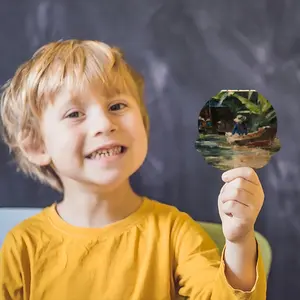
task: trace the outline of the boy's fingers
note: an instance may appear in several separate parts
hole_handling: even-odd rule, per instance
[[[226,181],[225,185],[226,185],[223,190],[223,192],[229,189],[242,189],[249,193],[251,195],[259,194],[259,192],[260,190],[258,185],[254,184],[251,182],[240,177],[239,177],[227,183]]]
[[[246,167],[242,167],[234,169],[233,169],[226,172],[222,174],[222,180],[225,182],[229,182],[239,177],[244,178],[244,179],[249,181],[256,185],[259,185],[260,183],[259,179],[256,173],[252,168]]]
[[[221,207],[222,212],[227,215],[242,219],[248,218],[249,210],[250,209],[246,206],[236,201],[232,200],[231,201],[227,201],[227,202],[222,204]]]
[[[229,183],[225,183],[221,189],[220,194],[222,194],[224,192],[225,188],[228,184]]]
[[[246,191],[241,189],[236,189],[238,190],[228,190],[224,192],[220,195],[219,200],[223,203],[225,203],[229,201],[235,201],[245,206],[252,206],[252,202],[250,198],[249,200],[249,195]]]

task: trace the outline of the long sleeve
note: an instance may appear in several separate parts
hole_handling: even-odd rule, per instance
[[[23,293],[23,285],[22,274],[21,259],[22,253],[19,251],[15,237],[9,232],[4,240],[2,247],[0,250],[0,300],[24,300]]]
[[[217,247],[208,235],[200,226],[186,214],[182,214],[180,218],[178,218],[174,227],[174,240],[176,267],[175,273],[176,279],[179,285],[179,294],[192,300],[255,300],[257,299],[262,300],[266,299],[266,277],[260,251],[258,251],[258,258],[256,268],[256,282],[251,291],[247,292],[237,290],[231,287],[226,278],[225,273],[224,249],[220,257]]]

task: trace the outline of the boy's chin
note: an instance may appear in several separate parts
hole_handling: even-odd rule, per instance
[[[127,178],[129,178],[128,174],[121,174],[107,175],[103,174],[103,176],[95,176],[91,177],[88,181],[89,185],[93,187],[93,189],[99,189],[99,191],[109,191],[117,188],[122,185],[130,179]]]

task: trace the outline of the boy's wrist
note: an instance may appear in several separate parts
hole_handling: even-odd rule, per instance
[[[255,231],[253,230],[252,230],[246,234],[246,235],[239,239],[234,241],[229,241],[231,240],[226,239],[226,246],[229,246],[241,248],[247,248],[255,243],[256,245]]]

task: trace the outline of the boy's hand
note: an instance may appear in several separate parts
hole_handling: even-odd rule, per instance
[[[218,199],[219,212],[222,222],[223,232],[226,239],[227,240],[233,243],[239,243],[244,241],[249,235],[254,235],[254,225],[263,204],[264,198],[264,193],[259,179],[256,173],[252,168],[245,167],[229,170],[222,175],[222,179],[225,183],[220,192]]]

